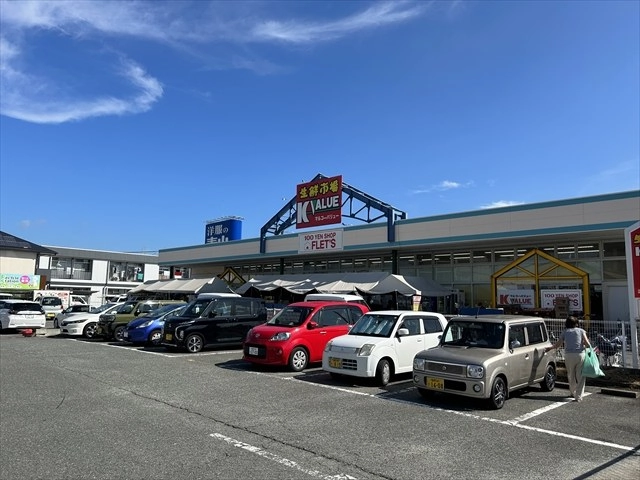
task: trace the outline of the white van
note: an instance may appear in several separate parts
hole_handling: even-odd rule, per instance
[[[369,306],[366,302],[361,296],[354,294],[341,294],[319,293],[314,293],[306,295],[304,301],[335,301],[342,302],[355,303],[363,305],[369,308]]]

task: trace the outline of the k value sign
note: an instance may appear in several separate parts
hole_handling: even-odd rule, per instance
[[[310,233],[299,234],[299,248],[298,253],[324,252],[329,251],[343,250],[343,230],[325,230],[327,231],[308,232]]]
[[[296,200],[296,229],[341,223],[342,195],[342,176],[334,176],[336,177],[324,178],[311,182],[297,185]]]

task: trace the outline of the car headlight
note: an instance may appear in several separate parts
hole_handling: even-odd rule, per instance
[[[153,320],[148,320],[139,325],[137,328],[145,328],[149,326],[153,323]]]
[[[425,370],[425,359],[421,358],[414,358],[413,363],[413,369],[416,370]]]
[[[329,341],[325,346],[324,351],[327,352],[331,351],[332,343],[332,341]]]
[[[284,341],[289,339],[290,337],[290,333],[288,332],[280,332],[278,333],[277,333],[270,338],[271,341]]]
[[[375,347],[375,344],[365,344],[359,349],[358,354],[358,356],[369,356]]]
[[[482,378],[484,375],[484,367],[479,365],[467,365],[467,376],[471,378]]]

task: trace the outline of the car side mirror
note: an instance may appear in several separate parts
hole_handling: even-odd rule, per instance
[[[405,336],[409,335],[409,330],[406,328],[399,328],[397,332],[397,336]]]
[[[217,314],[214,310],[210,311],[207,315],[208,318],[213,318],[217,316]]]
[[[510,342],[510,349],[512,350],[521,346],[520,342],[518,340],[514,340]]]
[[[306,328],[310,330],[318,327],[318,323],[317,323],[313,321],[309,321]]]

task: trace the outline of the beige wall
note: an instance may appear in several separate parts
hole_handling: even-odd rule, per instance
[[[32,253],[6,250],[2,250],[0,253],[0,273],[7,274],[35,274],[36,264],[36,255]]]

